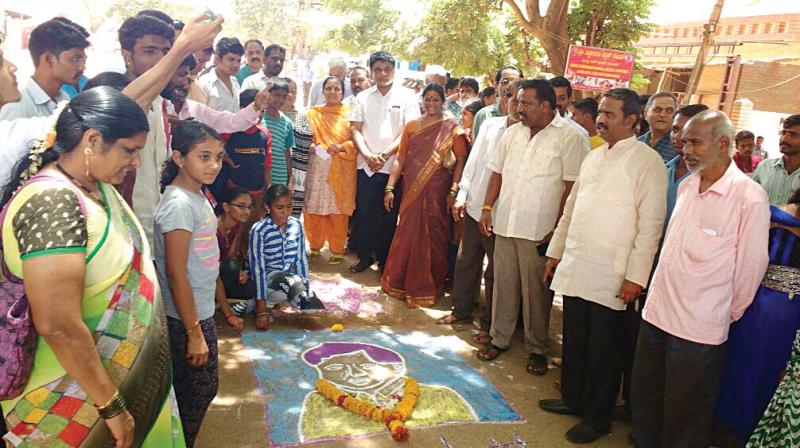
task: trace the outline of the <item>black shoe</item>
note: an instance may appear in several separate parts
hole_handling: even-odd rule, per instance
[[[371,264],[373,263],[360,260],[360,261],[353,265],[349,268],[350,272],[355,273],[360,273],[368,269],[373,265]]]
[[[547,399],[539,401],[539,407],[543,410],[547,412],[563,415],[579,415],[579,413],[566,405],[564,401],[560,399]]]
[[[316,312],[325,310],[325,306],[319,299],[313,291],[310,295],[305,295],[305,294],[301,297],[299,309],[304,312]]]
[[[230,306],[232,314],[238,317],[240,317],[245,314],[247,307],[247,302],[245,301],[240,301],[230,305]]]
[[[566,433],[566,437],[570,442],[578,444],[583,444],[592,442],[606,435],[611,431],[607,430],[603,431],[594,428],[587,423],[581,422],[569,429]]]

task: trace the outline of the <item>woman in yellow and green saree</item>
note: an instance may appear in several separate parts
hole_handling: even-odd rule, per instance
[[[169,349],[164,314],[149,247],[139,222],[112,185],[121,183],[128,171],[137,167],[149,126],[143,110],[129,98],[106,86],[79,93],[60,113],[54,131],[18,164],[10,183],[3,189],[2,205],[8,208],[2,224],[3,256],[10,272],[23,279],[33,321],[39,335],[31,375],[22,395],[1,403],[8,429],[5,441],[16,447],[184,447],[184,440],[171,386]]]

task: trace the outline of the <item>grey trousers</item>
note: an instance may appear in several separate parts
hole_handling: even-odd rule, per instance
[[[522,303],[524,330],[524,348],[527,354],[534,353],[546,356],[549,348],[549,325],[553,294],[544,284],[542,280],[544,269],[545,259],[538,254],[537,248],[538,242],[517,238],[509,238],[495,235],[494,270],[495,277],[491,328],[492,344],[502,348],[508,347],[517,323],[521,297]]]
[[[454,315],[458,320],[472,319],[476,302],[480,294],[481,278],[482,273],[485,284],[485,298],[487,305],[485,312],[480,319],[481,330],[489,331],[491,325],[493,285],[494,281],[493,255],[494,249],[494,237],[486,237],[480,233],[478,222],[468,215],[464,219],[464,224],[461,242],[457,255],[453,289]],[[484,256],[489,257],[489,263],[484,273],[483,269]]]
[[[707,448],[710,444],[713,430],[712,426],[722,370],[724,365],[725,345],[709,345],[689,341],[667,333],[647,322],[642,320],[639,335],[632,380],[632,400],[633,433],[639,448]]]

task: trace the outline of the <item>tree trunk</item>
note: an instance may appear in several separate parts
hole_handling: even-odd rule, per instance
[[[538,39],[548,57],[549,63],[549,72],[558,75],[563,75],[566,63],[568,49],[568,45],[560,41],[555,37],[545,34],[542,36],[537,36]]]
[[[549,59],[549,72],[559,75],[563,75],[569,46],[569,37],[567,23],[568,0],[551,0],[545,16],[541,16],[539,10],[539,0],[525,0],[525,14],[515,0],[502,0],[514,13],[521,28],[529,34],[537,38]]]

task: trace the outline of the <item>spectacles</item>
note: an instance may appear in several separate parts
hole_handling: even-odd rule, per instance
[[[231,205],[240,209],[241,210],[247,210],[251,211],[254,210],[254,206],[253,205],[249,205],[232,203],[229,205]]]

